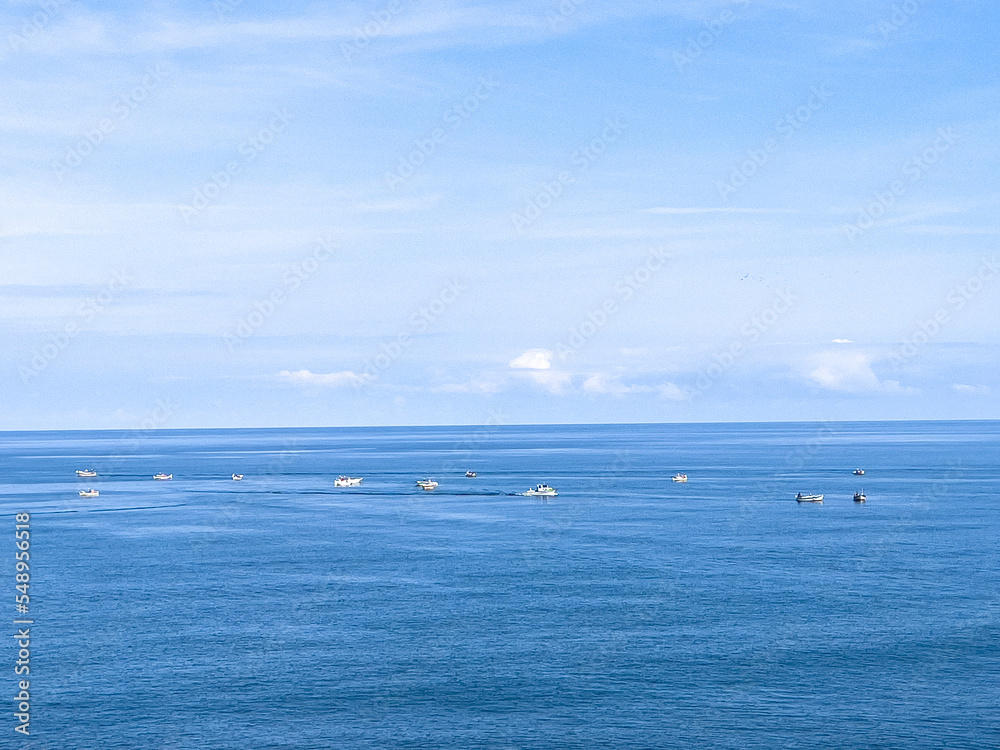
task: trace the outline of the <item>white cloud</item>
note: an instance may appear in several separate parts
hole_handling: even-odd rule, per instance
[[[433,392],[452,393],[468,393],[492,395],[501,392],[504,388],[504,384],[490,381],[483,381],[471,380],[464,383],[448,383],[437,386],[431,389]]]
[[[852,340],[843,338],[836,338],[832,340],[832,343],[841,344],[847,344],[854,343]]]
[[[371,376],[364,374],[358,374],[351,371],[347,371],[328,373],[313,373],[308,370],[290,371],[284,370],[277,374],[282,379],[294,383],[338,387],[360,385],[369,381]]]
[[[571,376],[567,373],[554,370],[527,370],[517,373],[517,375],[527,379],[554,395],[562,395],[572,390]]]
[[[404,213],[431,209],[440,202],[440,195],[428,195],[419,197],[375,200],[357,204],[353,210],[357,213]]]
[[[812,357],[813,368],[808,374],[809,380],[824,389],[848,393],[914,393],[915,389],[901,386],[898,381],[880,381],[872,368],[870,356],[860,352],[830,351],[817,354]]]
[[[617,378],[601,373],[596,373],[587,378],[582,385],[583,392],[594,394],[610,394],[619,396],[628,394],[656,392],[653,387],[642,385],[625,385]]]
[[[688,393],[672,382],[667,382],[658,386],[657,389],[662,397],[670,400],[683,401],[690,399]]]
[[[655,214],[684,215],[718,213],[751,214],[761,214],[794,213],[794,209],[745,208],[733,207],[653,207],[644,210],[647,213]]]
[[[551,361],[553,354],[552,350],[542,349],[529,349],[514,359],[509,364],[510,368],[517,369],[547,370],[551,368]]]
[[[870,359],[863,353],[826,352],[812,357],[816,367],[810,371],[809,378],[816,384],[825,389],[850,392],[879,391],[881,384],[872,369]]]
[[[971,395],[986,396],[991,394],[991,390],[988,386],[982,385],[952,384],[952,389],[957,392],[966,395]]]

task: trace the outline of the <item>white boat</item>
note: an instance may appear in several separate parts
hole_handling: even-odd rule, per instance
[[[421,479],[416,482],[417,486],[421,487],[423,490],[427,491],[435,489],[439,485],[436,481],[429,479]]]
[[[863,489],[859,492],[854,492],[854,502],[862,503],[866,502],[867,498]]]
[[[475,478],[477,475],[477,473],[473,471],[470,470],[466,472],[465,476],[468,478]]]
[[[169,475],[161,472],[152,476],[154,480],[172,480],[173,476],[171,472]]]
[[[688,481],[688,476],[682,473],[678,473],[672,477],[672,482],[685,483]]]
[[[96,477],[97,475],[96,470],[90,469],[86,469],[82,470],[76,470],[75,474],[79,477]]]
[[[361,484],[364,479],[360,477],[356,478],[345,476],[339,476],[334,482],[334,487],[344,487],[357,486]]]
[[[853,474],[857,476],[861,476],[865,475],[865,470],[858,468],[853,471]]]
[[[91,498],[99,496],[99,491],[92,489],[83,490],[79,491],[79,497]]]
[[[795,499],[801,503],[805,502],[816,503],[822,503],[825,495],[806,494],[798,493]]]
[[[534,488],[530,488],[524,495],[528,496],[553,497],[558,495],[556,489],[543,483],[535,486]]]
[[[242,480],[244,476],[243,474],[239,474],[233,473],[232,476],[232,480],[234,481],[238,481]]]

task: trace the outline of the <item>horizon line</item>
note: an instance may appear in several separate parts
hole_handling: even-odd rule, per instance
[[[931,423],[1000,422],[1000,418],[986,418],[965,419],[879,419],[857,420],[811,420],[717,421],[665,422],[594,422],[508,423],[427,424],[417,425],[398,424],[394,425],[338,425],[316,426],[266,426],[244,427],[200,427],[144,428],[140,427],[76,429],[65,428],[51,429],[0,429],[0,435],[13,433],[130,432],[154,432],[163,433],[205,430],[321,430],[454,428],[515,427],[555,427],[560,426],[593,427],[597,426],[688,425],[785,425],[840,424]]]

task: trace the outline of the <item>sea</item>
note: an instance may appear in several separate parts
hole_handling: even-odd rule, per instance
[[[0,432],[0,569],[8,636],[17,632],[13,619],[31,617],[30,737],[16,733],[15,638],[0,644],[0,746],[42,750],[355,748],[528,749],[719,748],[1000,748],[1000,422],[761,423],[37,432]],[[15,514],[30,513],[30,613],[15,612]],[[544,481],[559,491],[552,499],[526,496],[526,489]],[[339,474],[364,477],[359,487],[334,488]],[[798,492],[824,494],[823,504],[797,504]],[[433,492],[415,486],[422,477],[440,482]],[[99,471],[93,480],[74,476],[85,467]]]

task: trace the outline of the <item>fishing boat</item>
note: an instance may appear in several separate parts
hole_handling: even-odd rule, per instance
[[[866,502],[866,495],[863,489],[859,492],[855,492],[853,498],[854,502],[861,503]]]
[[[172,480],[173,476],[171,472],[169,475],[161,472],[157,474],[153,475],[153,479],[162,481],[167,480]]]
[[[421,479],[416,482],[417,486],[421,487],[423,490],[427,491],[434,490],[439,484],[435,481],[430,479]]]
[[[861,476],[865,475],[865,470],[860,468],[853,470],[853,474],[857,476]]]
[[[470,470],[465,473],[466,478],[474,478],[478,475],[477,474],[476,472]]]
[[[819,494],[820,495],[812,494],[806,494],[798,493],[795,498],[799,503],[803,503],[807,502],[812,503],[822,503],[825,495]]]
[[[97,475],[96,470],[90,469],[86,469],[82,470],[76,470],[75,474],[79,477],[96,477]]]
[[[243,480],[244,476],[243,474],[239,474],[233,473],[232,476],[232,480],[234,481],[238,481]]]
[[[354,478],[341,475],[334,482],[334,487],[344,487],[357,486],[361,484],[364,478]]]
[[[93,498],[99,496],[99,491],[94,489],[88,489],[79,491],[79,496],[86,498]]]
[[[672,482],[685,483],[688,481],[688,476],[682,473],[678,473],[672,477]]]
[[[525,495],[529,496],[552,497],[557,496],[557,492],[555,488],[551,487],[546,484],[542,483],[526,491]]]

